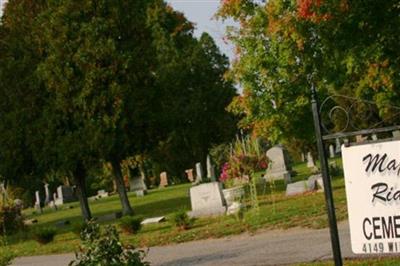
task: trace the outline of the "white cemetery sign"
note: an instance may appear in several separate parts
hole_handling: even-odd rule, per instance
[[[400,252],[400,141],[393,141],[370,144],[358,145],[348,147],[342,146],[343,165],[344,171],[351,239],[351,244],[353,252],[358,254],[363,253],[389,253]]]

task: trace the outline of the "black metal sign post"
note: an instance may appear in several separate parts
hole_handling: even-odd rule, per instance
[[[317,99],[317,94],[314,86],[312,83],[311,89],[312,101],[311,99],[315,131],[320,163],[324,187],[324,191],[326,203],[329,222],[331,242],[334,259],[336,266],[341,266],[343,265],[340,247],[340,245],[334,203],[333,199],[331,183],[329,175],[329,171],[325,148],[323,142],[321,120],[318,100]]]

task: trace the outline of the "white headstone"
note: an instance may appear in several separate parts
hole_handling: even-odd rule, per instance
[[[400,140],[400,130],[395,130],[397,131],[393,131],[392,134],[392,135],[395,140]]]
[[[310,190],[308,187],[308,185],[307,181],[298,181],[298,182],[287,184],[286,191],[286,196],[292,196],[305,193],[306,192]]]
[[[342,153],[341,152],[341,144],[339,138],[336,138],[336,141],[335,146],[336,144],[335,150],[336,154]]]
[[[368,136],[365,136],[365,137],[361,135],[357,135],[356,138],[356,143],[360,143],[365,142],[368,138]]]
[[[144,181],[142,176],[134,176],[134,177],[130,179],[130,191],[134,191],[134,192],[138,191],[142,191],[144,195],[147,191],[147,187]]]
[[[377,141],[378,140],[378,136],[375,134],[374,133],[371,137],[373,141]]]
[[[39,191],[35,191],[35,208],[39,211],[41,212],[42,211],[41,206],[40,194]]]
[[[46,183],[44,186],[45,192],[45,199],[44,203],[45,205],[49,204],[50,200],[49,184]]]
[[[144,197],[145,195],[145,190],[138,190],[136,191],[135,192],[136,196],[139,197]]]
[[[333,145],[329,145],[330,158],[334,158],[335,157],[335,153],[334,146]]]
[[[286,152],[282,146],[278,145],[273,147],[266,152],[266,154],[270,162],[269,163],[268,168],[266,172],[266,179],[271,178],[275,180],[283,179],[285,182],[290,183],[291,179],[291,177],[289,171],[289,161],[288,156]]]
[[[314,160],[312,155],[311,152],[308,152],[307,155],[307,167],[310,168],[314,168],[315,166]]]
[[[201,183],[203,179],[203,171],[201,163],[199,162],[200,163],[196,163],[196,179],[195,183]]]
[[[0,190],[2,197],[4,197],[6,199],[8,198],[7,191],[5,187],[5,183],[3,182],[1,183],[0,184]]]
[[[55,202],[56,205],[62,205],[62,204],[76,201],[77,199],[73,191],[72,187],[66,186],[59,186],[57,189],[57,199]]]
[[[308,186],[308,188],[312,190],[316,190],[323,191],[324,189],[322,175],[320,174],[316,174],[318,175],[312,175],[308,178],[307,182]]]
[[[143,225],[155,223],[159,223],[165,221],[165,216],[159,216],[161,217],[148,218],[144,219],[141,223]]]
[[[211,158],[208,154],[207,157],[207,161],[206,159],[207,167],[207,178],[210,178],[212,182],[215,182],[216,180],[214,165],[212,163]]]
[[[207,183],[196,186],[190,188],[190,195],[192,210],[189,214],[191,217],[208,216],[218,215],[225,214],[226,210],[224,203],[221,185],[219,182],[210,182],[212,183]]]
[[[109,197],[109,193],[104,190],[98,190],[97,193],[96,197],[97,199]]]

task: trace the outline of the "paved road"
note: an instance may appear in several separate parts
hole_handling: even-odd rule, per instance
[[[246,234],[219,239],[215,239],[196,241],[173,245],[160,247],[154,247],[150,249],[147,259],[153,265],[167,266],[190,265],[244,265],[282,265],[303,262],[308,262],[331,258],[331,247],[328,229],[315,230],[294,228],[296,229],[270,231],[259,233],[253,236]],[[65,266],[73,258],[72,254],[61,255],[26,257],[19,258],[14,261],[13,266]],[[343,257],[355,257],[350,248],[350,241],[348,223],[344,222],[339,225],[340,238]]]

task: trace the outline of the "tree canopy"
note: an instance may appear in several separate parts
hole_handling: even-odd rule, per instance
[[[390,116],[390,104],[399,105],[399,91],[396,87],[398,83],[399,53],[395,45],[399,37],[394,31],[399,25],[398,13],[399,9],[398,1],[387,1],[383,2],[338,0],[334,1],[314,0],[255,1],[249,0],[225,0],[218,14],[223,18],[231,17],[239,21],[239,27],[230,31],[230,37],[236,45],[237,57],[231,74],[244,87],[244,95],[236,100],[231,107],[234,111],[246,114],[241,123],[242,127],[252,127],[258,134],[265,135],[272,141],[311,143],[313,139],[309,98],[310,78],[316,86],[321,97],[338,93],[373,101],[377,104],[381,117]]]
[[[38,183],[28,188],[34,191],[48,175],[68,176],[72,178],[80,200],[83,218],[89,219],[91,215],[87,198],[86,183],[95,179],[87,177],[106,164],[111,166],[124,214],[132,214],[121,170],[121,162],[132,157],[144,158],[177,175],[195,162],[204,160],[211,145],[230,140],[235,131],[235,118],[225,110],[235,93],[234,85],[223,78],[228,66],[228,59],[221,54],[210,36],[205,34],[198,40],[193,35],[193,25],[180,13],[175,11],[161,0],[121,1],[72,0],[64,1],[9,1],[0,28],[0,85],[0,95],[8,100],[1,104],[0,139],[0,173],[17,186],[19,177],[26,176],[27,184]]]

